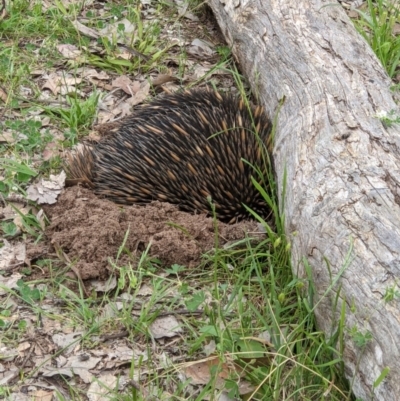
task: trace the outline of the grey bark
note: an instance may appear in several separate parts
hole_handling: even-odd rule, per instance
[[[353,246],[350,263],[333,291],[318,305],[316,312],[318,325],[330,336],[335,327],[342,302],[346,303],[346,335],[344,356],[347,376],[352,380],[355,375],[354,394],[364,399],[391,400],[400,399],[400,299],[385,301],[384,296],[389,288],[397,290],[400,277],[400,126],[386,128],[377,116],[382,111],[400,113],[390,90],[391,82],[370,48],[356,31],[344,11],[335,0],[209,0],[222,31],[250,84],[270,114],[274,114],[280,99],[285,96],[286,100],[280,112],[274,154],[278,185],[282,185],[283,169],[287,168],[287,193],[285,201],[286,231],[292,244],[294,273],[305,276],[303,258],[307,259],[312,268],[313,279],[320,299],[343,265],[352,242]],[[355,344],[350,329],[371,333],[373,337],[363,351]],[[374,391],[373,384],[385,367],[391,368],[388,377]],[[336,293],[339,292],[339,303],[335,306]]]

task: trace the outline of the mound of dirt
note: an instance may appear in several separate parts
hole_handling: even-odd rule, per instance
[[[114,260],[128,230],[129,234],[125,247],[132,255],[139,256],[151,242],[149,255],[159,259],[165,267],[175,263],[193,268],[200,264],[202,254],[214,247],[215,236],[213,219],[202,215],[193,215],[180,211],[174,206],[167,203],[155,202],[146,206],[121,206],[97,197],[89,190],[77,186],[66,189],[60,196],[56,204],[45,208],[45,212],[50,219],[51,223],[46,230],[46,234],[52,245],[58,245],[70,259],[75,262],[83,280],[95,278],[104,279],[110,274],[111,267],[108,261],[110,257]],[[218,222],[218,228],[220,245],[241,239],[251,232],[252,237],[260,237],[257,222],[242,222],[231,225]],[[121,265],[125,259],[119,259]]]

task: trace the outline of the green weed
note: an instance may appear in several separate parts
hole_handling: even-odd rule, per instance
[[[71,38],[71,34],[73,30],[57,7],[51,6],[45,10],[42,2],[38,1],[20,0],[16,0],[10,3],[9,11],[9,15],[6,19],[0,20],[0,40],[5,41],[15,37],[24,39],[24,43],[28,43],[29,39],[32,47],[37,48],[34,44],[33,46],[34,39],[39,38],[46,37],[46,43],[53,43],[57,40]],[[21,19],[25,22],[21,25]]]
[[[5,221],[0,224],[4,237],[13,237],[18,231],[18,227],[12,222],[7,222]]]
[[[25,193],[24,188],[29,181],[38,174],[37,172],[28,166],[26,162],[19,161],[8,158],[0,158],[0,170],[3,176],[0,182],[0,192],[3,196],[7,196],[11,192],[17,191],[20,193]]]
[[[394,35],[394,27],[396,23],[400,23],[400,8],[394,3],[383,0],[367,0],[368,9],[367,12],[358,10],[361,17],[360,20],[355,20],[355,25],[359,32],[368,42],[392,79],[398,71],[400,63],[400,35]]]
[[[66,100],[70,107],[69,108],[53,107],[44,107],[44,109],[49,115],[59,117],[64,125],[68,127],[71,132],[78,132],[83,129],[88,129],[91,125],[96,115],[99,97],[99,93],[93,92],[86,100],[82,100],[76,97],[67,97]]]
[[[41,293],[38,288],[32,288],[27,285],[23,280],[19,280],[17,283],[19,293],[23,301],[31,305],[37,303],[37,301],[40,301],[42,297]]]
[[[39,152],[44,149],[45,145],[54,139],[47,129],[41,132],[42,124],[40,121],[30,120],[9,120],[5,122],[5,127],[11,131],[14,138],[14,150],[18,153],[26,153],[32,156],[35,152]]]

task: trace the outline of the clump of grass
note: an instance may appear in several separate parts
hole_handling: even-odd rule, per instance
[[[100,97],[99,93],[93,92],[87,99],[83,100],[77,97],[69,96],[66,98],[69,108],[61,107],[52,107],[44,106],[44,111],[51,116],[59,118],[62,125],[69,128],[70,132],[77,134],[81,130],[87,130],[92,124],[96,116],[98,103]],[[71,145],[75,144],[73,139]],[[66,134],[71,139],[71,135]],[[74,139],[78,137],[75,135]]]
[[[0,164],[2,175],[2,179],[0,182],[0,195],[7,196],[9,192],[16,191],[24,193],[23,189],[31,179],[37,175],[37,171],[34,170],[28,166],[26,161],[12,159],[10,158],[0,158]]]
[[[73,32],[73,28],[64,17],[62,13],[56,5],[51,6],[45,10],[43,3],[39,1],[19,0],[12,1],[8,8],[9,16],[0,21],[0,38],[2,42],[17,37],[21,39],[24,45],[29,43],[33,46],[40,45],[34,40],[46,37],[48,42],[53,42],[60,39],[71,40],[71,35]],[[20,24],[22,19],[25,24]]]
[[[368,42],[386,70],[391,79],[399,72],[400,60],[400,35],[395,35],[394,30],[395,24],[400,22],[400,7],[394,2],[382,0],[367,0],[367,11],[358,10],[361,18],[355,21],[355,25],[359,32]]]
[[[31,119],[29,120],[9,120],[5,121],[4,125],[6,129],[9,129],[14,139],[14,152],[21,154],[25,154],[33,156],[35,152],[40,152],[45,146],[49,142],[53,140],[53,136],[49,132],[49,130],[42,129],[42,122]]]

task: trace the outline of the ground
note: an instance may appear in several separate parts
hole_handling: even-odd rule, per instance
[[[270,221],[247,221],[228,226],[208,216],[187,214],[166,203],[123,207],[95,196],[90,190],[79,186],[65,187],[63,165],[69,151],[84,142],[96,143],[137,106],[155,96],[180,89],[212,87],[229,92],[250,92],[208,8],[199,3],[178,1],[172,3],[153,0],[104,2],[99,0],[54,2],[17,0],[0,4],[0,86],[1,156],[0,181],[2,229],[4,237],[0,251],[0,396],[12,400],[142,400],[205,399],[226,400],[351,399],[351,389],[344,377],[340,351],[315,328],[312,306],[313,288],[308,279],[293,277],[290,262],[290,245],[286,239],[275,193],[272,199],[272,212]],[[349,2],[342,2],[354,16],[358,15]]]
[[[76,186],[65,190],[58,199],[57,204],[44,208],[51,223],[44,231],[51,245],[63,250],[71,261],[76,260],[75,268],[79,270],[80,277],[85,280],[94,278],[104,280],[112,273],[108,259],[116,257],[120,246],[124,244],[125,252],[138,258],[150,243],[148,256],[159,260],[163,266],[180,265],[193,269],[201,265],[203,255],[215,246],[215,225],[217,224],[221,246],[250,236],[263,238],[256,221],[239,222],[232,225],[224,224],[204,215],[194,215],[180,211],[172,204],[155,202],[147,206],[134,205],[122,207],[111,202],[97,197],[89,190]],[[120,264],[128,263],[130,258],[126,255],[118,260]]]

